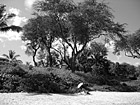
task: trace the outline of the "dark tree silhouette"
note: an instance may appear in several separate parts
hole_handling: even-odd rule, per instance
[[[87,0],[78,4],[75,3],[71,0],[46,0],[44,1],[40,1],[36,2],[33,6],[34,6],[35,13],[34,14],[42,16],[43,15],[45,15],[49,17],[47,20],[53,24],[49,28],[54,36],[57,38],[62,40],[62,45],[64,50],[63,55],[63,59],[64,61],[73,72],[75,71],[76,63],[77,56],[84,50],[89,42],[96,39],[103,35],[104,36],[108,36],[112,38],[116,38],[116,36],[122,37],[122,35],[125,31],[123,26],[125,26],[123,24],[115,23],[113,20],[113,16],[111,12],[109,7],[103,2],[100,3],[95,0]],[[66,55],[67,46],[72,50],[70,56],[66,56],[67,54]],[[63,53],[59,50],[57,51],[62,54]]]

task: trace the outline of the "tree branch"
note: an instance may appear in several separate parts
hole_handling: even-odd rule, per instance
[[[100,37],[103,36],[108,35],[106,34],[100,34],[92,38],[91,39],[91,40],[95,40],[95,39]]]
[[[52,49],[59,53],[62,59],[63,57],[61,51],[58,50],[52,47],[51,49]]]
[[[73,47],[72,44],[69,43],[66,39],[64,35],[62,26],[61,26],[59,17],[56,15],[55,14],[56,18],[57,16],[58,22],[56,21],[58,24],[59,25],[62,36],[63,40],[72,48],[73,51],[74,49]]]
[[[77,51],[76,56],[77,56],[83,51],[87,44],[87,42],[85,42],[85,43],[81,49],[82,50]]]
[[[140,56],[135,55],[130,51],[129,51],[131,55],[128,55],[126,51],[125,54],[125,56],[129,57],[138,58],[139,60]]]
[[[136,54],[140,57],[140,53],[136,50],[134,50]]]

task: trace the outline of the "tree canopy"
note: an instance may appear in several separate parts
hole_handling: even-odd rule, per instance
[[[119,54],[120,54],[120,51],[124,51],[126,56],[128,57],[137,58],[139,59],[140,57],[140,29],[135,32],[131,34],[129,34],[126,36],[124,36],[124,39],[116,41],[115,45],[115,49],[114,53]]]
[[[78,3],[78,4],[74,3],[74,1],[70,0],[46,0],[42,1],[38,1],[33,5],[34,9],[34,15],[41,18],[45,19],[42,25],[39,33],[34,33],[38,35],[31,34],[29,33],[37,32],[37,26],[33,25],[34,26],[33,30],[28,26],[31,22],[27,23],[25,33],[28,32],[26,36],[24,33],[24,35],[28,40],[29,36],[34,37],[36,37],[35,40],[40,40],[39,43],[45,42],[49,43],[47,42],[53,43],[53,41],[49,41],[46,39],[46,35],[53,39],[53,37],[56,41],[61,39],[61,44],[64,50],[63,53],[58,49],[52,48],[56,51],[61,55],[62,55],[64,59],[63,60],[68,66],[72,71],[75,71],[76,60],[78,55],[87,47],[87,44],[103,35],[104,36],[110,37],[114,39],[117,37],[122,38],[122,33],[123,35],[125,31],[124,28],[124,24],[115,23],[113,14],[111,13],[111,9],[108,7],[106,3],[102,2],[98,2],[95,0],[87,0],[83,2]],[[67,48],[71,49],[71,54],[69,50],[69,56],[66,56]],[[52,46],[46,46],[46,48],[50,48],[50,50]],[[40,31],[43,30],[44,32]]]

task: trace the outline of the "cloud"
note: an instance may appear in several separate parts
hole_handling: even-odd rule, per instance
[[[15,16],[17,17],[15,17],[12,19],[13,21],[12,25],[21,26],[21,24],[26,22],[27,20],[27,18],[23,17]]]
[[[42,0],[25,0],[24,4],[25,4],[26,9],[32,9],[32,6],[35,1],[44,1]]]
[[[2,47],[5,48],[6,47],[5,42]]]
[[[26,50],[28,48],[24,45],[22,45],[19,47],[23,50]]]
[[[21,26],[23,22],[24,23],[27,22],[28,19],[25,17],[21,17],[19,16],[21,11],[19,9],[15,8],[10,8],[9,11],[11,13],[13,13],[17,15],[11,19],[11,23],[12,25]]]
[[[25,5],[27,9],[31,9],[34,2],[38,0],[25,0]]]
[[[10,30],[7,32],[0,32],[0,38],[3,39],[7,39],[11,41],[12,40],[21,40],[21,38],[22,32],[18,33]]]
[[[20,14],[20,10],[16,8],[10,8],[9,11],[10,13],[14,13],[15,15],[19,15]]]
[[[0,42],[3,42],[4,40],[0,38]]]
[[[16,8],[9,8],[9,13],[13,13],[17,15],[16,16],[9,20],[9,24],[10,22],[9,26],[10,25],[22,26],[22,24],[24,24],[27,20],[27,18],[26,17],[22,17],[18,16],[20,15],[20,10]],[[5,41],[2,39],[7,39],[11,41],[12,40],[21,40],[21,38],[22,32],[18,33],[14,31],[10,30],[6,32],[0,32],[0,41]]]

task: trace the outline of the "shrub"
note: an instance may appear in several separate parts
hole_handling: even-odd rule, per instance
[[[31,65],[29,65],[29,70],[33,70],[33,66]]]
[[[20,82],[19,82],[21,79],[22,78],[17,75],[6,74],[2,82],[2,86],[3,86],[2,90],[7,90],[9,92],[18,92],[18,87],[20,84]]]
[[[21,66],[15,66],[17,67],[13,68],[14,69],[9,72],[9,73],[13,75],[17,75],[21,77],[23,77],[27,72],[20,67]]]
[[[117,91],[124,92],[136,92],[138,90],[136,86],[132,86],[124,85],[119,85],[114,87]]]
[[[70,84],[73,84],[73,80],[71,76],[70,78],[68,75],[65,77],[63,76],[67,73],[61,73],[55,70],[53,70],[46,72],[42,72],[36,71],[30,72],[30,71],[28,72],[23,69],[19,66],[13,67],[14,66],[10,66],[3,69],[0,74],[1,74],[0,78],[1,84],[1,93],[2,91],[13,92],[20,92],[18,91],[31,92],[48,93],[48,92],[55,93],[63,93],[70,92],[70,88],[72,85]]]
[[[108,80],[107,85],[113,86],[120,85],[120,82],[119,81],[114,79],[115,80]]]
[[[20,83],[20,89],[21,91],[32,92],[37,92],[41,91],[48,92],[49,88],[48,90],[46,86],[45,88],[45,84],[49,85],[49,81],[50,82],[48,77],[42,74],[31,74],[29,75],[30,74],[26,75],[26,77],[21,80]],[[42,91],[41,89],[42,87]]]
[[[63,87],[62,89],[63,85],[61,88],[61,84],[56,82],[56,80],[52,79],[54,78],[50,76],[52,75],[42,74],[31,74],[29,75],[25,78],[22,79],[20,83],[20,91],[33,92],[46,93],[50,92],[52,93],[56,93],[63,92]]]
[[[15,66],[7,65],[8,66],[4,66],[1,68],[0,75],[1,89],[1,93],[2,91],[11,92],[18,92],[19,91],[18,88],[20,86],[20,82],[22,78],[23,78],[25,74],[26,74],[28,73],[23,70],[25,69],[22,69],[19,65]]]
[[[19,65],[14,67],[9,65],[10,66],[3,67],[0,72],[0,73],[5,74],[9,74],[13,75],[24,76],[27,72],[19,66]]]
[[[105,79],[103,76],[98,76],[100,77],[95,78],[96,84],[101,85],[106,85],[107,83],[106,77]]]

